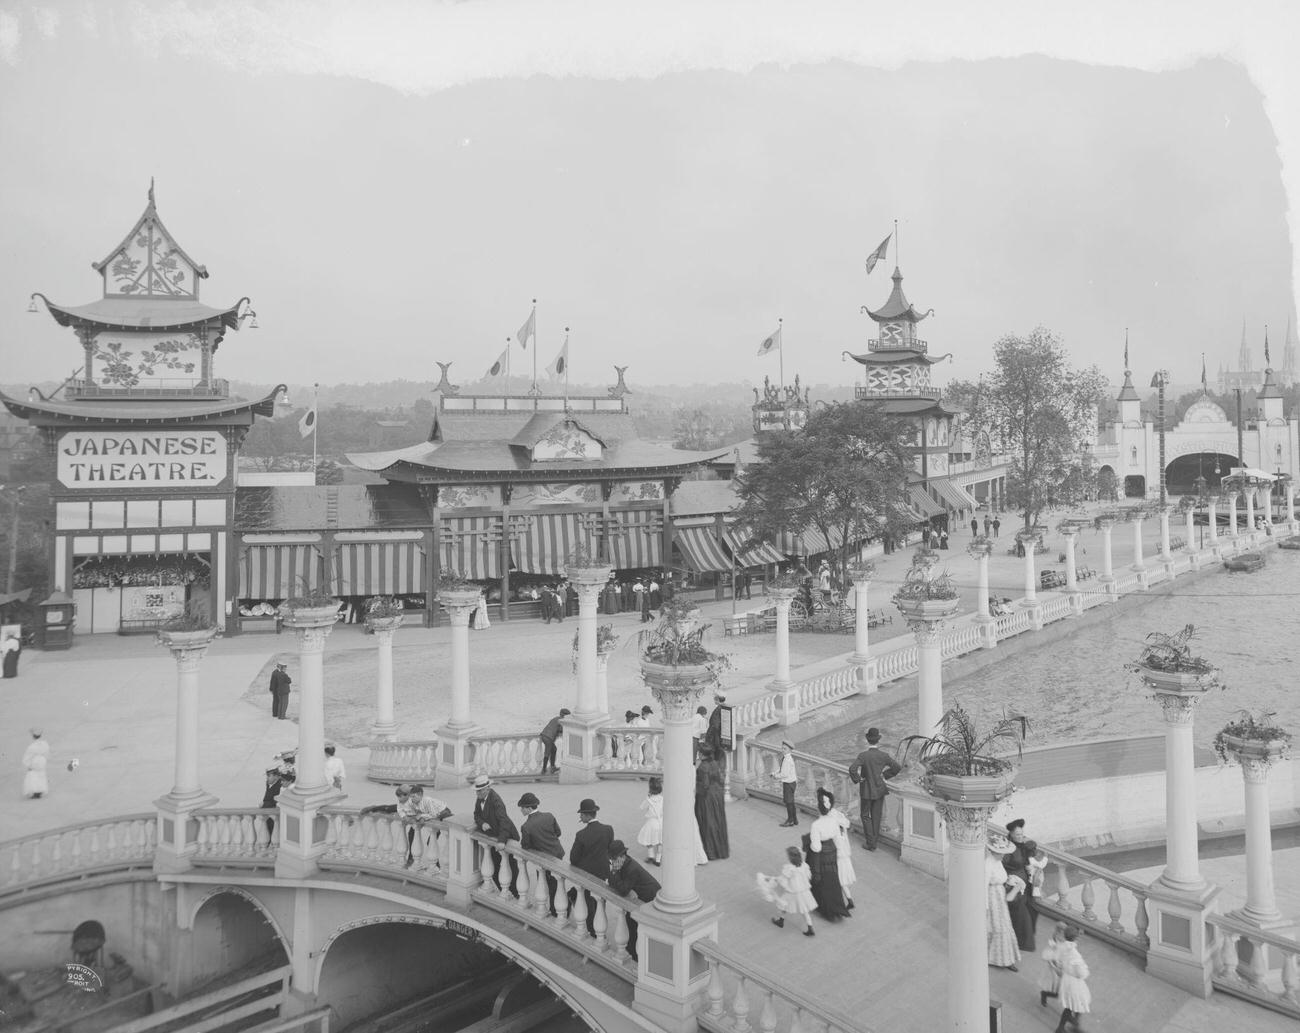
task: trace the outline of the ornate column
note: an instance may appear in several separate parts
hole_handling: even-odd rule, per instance
[[[378,671],[376,706],[376,718],[370,729],[372,736],[378,739],[391,739],[396,736],[397,728],[394,716],[393,670],[392,649],[393,639],[397,629],[403,623],[403,616],[399,613],[388,615],[366,614],[366,624],[376,639]]]
[[[1077,616],[1083,612],[1083,593],[1078,589],[1077,568],[1077,543],[1081,527],[1076,523],[1064,523],[1059,528],[1065,540],[1066,585],[1065,589],[1069,599],[1072,613]]]
[[[1193,555],[1199,551],[1195,531],[1195,505],[1186,505],[1184,512],[1184,534],[1187,552]]]
[[[434,783],[439,788],[462,788],[473,772],[471,738],[481,730],[471,719],[470,704],[469,650],[469,619],[478,602],[479,592],[477,588],[445,588],[438,591],[437,600],[448,613],[451,636],[451,695],[450,718],[437,732],[439,754]]]
[[[775,586],[769,588],[767,593],[775,602],[777,621],[775,640],[775,677],[768,687],[777,693],[776,704],[779,713],[778,722],[782,725],[797,723],[800,715],[798,694],[790,678],[789,643],[789,615],[791,603],[798,591],[796,587]]]
[[[1100,581],[1105,588],[1107,593],[1113,600],[1116,596],[1116,584],[1113,572],[1112,534],[1116,519],[1113,515],[1103,514],[1098,517],[1096,524],[1103,537],[1102,570]]]
[[[1042,607],[1037,595],[1036,550],[1040,536],[1035,532],[1021,529],[1016,536],[1017,542],[1021,545],[1024,553],[1025,595],[1020,604],[1029,611],[1031,627],[1037,630],[1043,626]]]
[[[660,873],[661,888],[654,901],[640,907],[636,914],[639,925],[638,976],[634,992],[634,1007],[665,1028],[683,1033],[697,1029],[695,1002],[709,979],[707,966],[691,967],[692,945],[703,938],[716,939],[718,918],[715,906],[703,903],[695,887],[694,767],[692,761],[692,717],[706,689],[715,683],[715,675],[707,664],[671,665],[642,660],[642,673],[663,717],[663,853]]]
[[[1159,554],[1162,561],[1167,563],[1171,557],[1169,520],[1170,514],[1168,507],[1162,507],[1159,514],[1160,536]]]
[[[1275,737],[1266,737],[1262,734],[1269,731],[1267,717],[1260,720],[1251,719],[1252,731],[1262,736],[1250,739],[1232,732],[1245,731],[1235,722],[1224,728],[1215,740],[1216,750],[1222,745],[1222,754],[1232,756],[1241,766],[1244,784],[1247,879],[1246,905],[1230,915],[1262,928],[1273,929],[1293,924],[1284,919],[1276,904],[1271,853],[1271,828],[1268,783],[1270,768],[1288,752],[1290,736],[1281,729],[1275,729]]]
[[[337,603],[332,600],[327,604],[285,608],[283,623],[297,634],[300,672],[300,704],[295,784],[277,798],[281,817],[276,827],[280,837],[274,871],[279,877],[303,878],[315,873],[317,860],[324,851],[327,821],[318,814],[321,809],[344,798],[324,777],[324,718],[323,653],[327,639],[338,617]]]
[[[598,649],[597,656],[597,705],[599,712],[607,714],[609,710],[608,697],[608,680],[607,682],[609,654],[612,650],[612,645],[609,650]]]
[[[874,564],[851,564],[848,569],[848,574],[852,582],[855,595],[855,647],[852,660],[861,664],[869,661],[869,605],[868,600],[870,583],[875,574]]]
[[[934,734],[943,713],[941,635],[946,626],[944,621],[956,611],[959,601],[955,599],[908,599],[896,598],[896,604],[916,637],[918,656],[917,692],[918,704],[918,732],[922,735]]]
[[[1217,557],[1219,552],[1217,514],[1218,499],[1212,495],[1208,500],[1207,521],[1207,530],[1210,540],[1209,550],[1212,556]]]
[[[1297,523],[1294,510],[1294,493],[1295,489],[1294,482],[1288,477],[1285,486],[1285,521],[1289,525],[1289,529],[1292,534],[1300,533],[1300,527]]]
[[[569,562],[565,572],[577,591],[579,603],[577,638],[577,695],[572,714],[562,720],[565,740],[560,762],[560,783],[565,784],[583,784],[596,781],[599,762],[599,740],[597,729],[609,721],[609,714],[600,708],[600,681],[598,653],[597,603],[600,593],[608,581],[612,568],[592,561]]]
[[[1238,536],[1238,528],[1237,507],[1236,503],[1237,495],[1236,491],[1225,491],[1224,496],[1229,513],[1229,536],[1235,541]]]
[[[989,987],[986,909],[987,905],[985,863],[988,839],[987,826],[997,805],[964,805],[947,801],[938,803],[949,845],[947,890],[948,894],[948,1030],[963,1033],[985,1033],[989,1027]]]
[[[1255,511],[1255,496],[1256,488],[1250,485],[1246,485],[1243,490],[1243,494],[1245,499],[1246,513],[1246,524],[1245,531],[1248,537],[1253,543],[1256,526]]]
[[[1140,574],[1145,573],[1146,569],[1144,561],[1142,536],[1144,520],[1144,514],[1135,511],[1130,513],[1129,517],[1133,530],[1133,553],[1134,557],[1132,569]]]
[[[155,872],[176,873],[190,868],[198,822],[193,817],[194,812],[218,801],[216,797],[203,791],[199,782],[199,732],[198,679],[200,663],[218,632],[215,628],[190,631],[160,631],[157,641],[169,649],[176,663],[177,673],[177,695],[174,784],[170,792],[156,801],[159,823],[159,841],[154,866]]]
[[[978,536],[967,547],[968,554],[978,562],[978,579],[975,623],[981,628],[984,648],[988,649],[995,648],[997,644],[996,622],[991,614],[989,602],[989,558],[993,548],[992,541],[986,536]]]

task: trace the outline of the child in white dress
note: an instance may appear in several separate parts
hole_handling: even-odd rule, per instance
[[[1045,967],[1039,982],[1041,1006],[1046,1007],[1048,998],[1059,996],[1060,971],[1058,960],[1060,949],[1065,940],[1067,923],[1058,920],[1055,924],[1051,937],[1040,953]]]
[[[1064,933],[1065,938],[1058,951],[1057,960],[1061,973],[1058,993],[1063,1008],[1056,1033],[1066,1033],[1067,1029],[1082,1033],[1083,1028],[1079,1020],[1081,1015],[1090,1012],[1090,992],[1086,982],[1089,975],[1088,967],[1079,953],[1075,942],[1079,934],[1079,929],[1071,925]]]
[[[662,855],[663,808],[662,781],[658,776],[649,778],[648,794],[639,807],[645,816],[645,820],[637,835],[637,842],[649,850],[648,863],[660,867]]]
[[[781,874],[776,881],[779,892],[776,901],[778,910],[781,914],[771,919],[776,926],[785,927],[784,913],[790,913],[801,915],[806,926],[803,935],[811,937],[815,935],[811,922],[811,912],[818,906],[811,890],[811,871],[803,861],[800,849],[790,846],[787,850],[788,862],[783,866]]]

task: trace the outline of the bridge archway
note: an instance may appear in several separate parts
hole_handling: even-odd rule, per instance
[[[289,962],[285,940],[274,918],[256,897],[235,887],[224,886],[203,896],[190,912],[188,950],[179,951],[175,961],[175,986],[182,995],[209,979],[234,972],[255,963],[261,968],[279,967]]]
[[[1217,492],[1221,486],[1221,481],[1233,467],[1242,465],[1236,456],[1218,452],[1195,452],[1176,457],[1166,466],[1166,483],[1168,491],[1173,494],[1192,495],[1196,493],[1196,478],[1204,475],[1208,491]]]

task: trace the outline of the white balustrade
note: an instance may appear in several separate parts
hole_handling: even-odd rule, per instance
[[[662,756],[664,732],[662,728],[627,725],[606,725],[600,727],[595,733],[602,746],[598,751],[597,770],[602,773],[657,773],[663,770]]]
[[[157,841],[157,822],[155,814],[136,814],[108,820],[63,828],[0,844],[0,869],[5,875],[2,891],[17,890],[72,874],[152,865]]]
[[[543,743],[536,732],[496,735],[475,735],[470,738],[473,765],[476,772],[489,774],[494,777],[523,776],[535,776],[542,770]]]
[[[1216,944],[1211,982],[1215,989],[1258,1003],[1296,1018],[1300,1018],[1300,942],[1264,931],[1251,924],[1224,915],[1210,914],[1206,916],[1206,923],[1214,928]]]
[[[386,741],[372,743],[367,777],[374,781],[399,783],[404,782],[434,784],[438,758],[438,740],[432,740]]]
[[[1120,875],[1105,868],[1052,847],[1041,847],[1050,862],[1044,873],[1044,884],[1037,892],[1037,907],[1041,914],[1058,916],[1127,951],[1144,957],[1150,944],[1149,934],[1148,889],[1146,884]],[[1099,890],[1104,896],[1104,915],[1099,915],[1096,910]]]
[[[276,810],[246,809],[205,809],[194,813],[193,817],[198,823],[194,861],[195,865],[201,865],[205,862],[271,864],[276,856],[272,822],[277,818]]]

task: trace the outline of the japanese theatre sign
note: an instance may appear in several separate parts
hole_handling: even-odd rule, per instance
[[[228,445],[224,434],[218,430],[178,429],[172,430],[138,431],[71,432],[60,435],[57,451],[57,474],[59,482],[65,487],[90,489],[176,486],[215,487],[226,479],[228,464]]]

